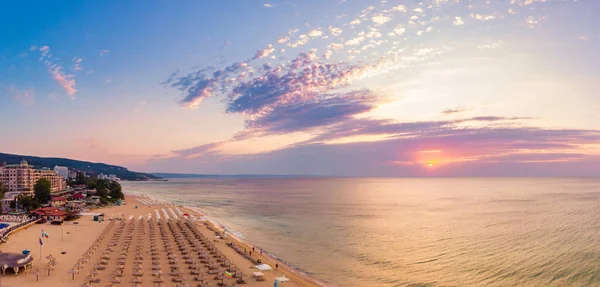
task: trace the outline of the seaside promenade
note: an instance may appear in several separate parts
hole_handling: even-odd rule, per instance
[[[284,282],[285,286],[318,286],[314,281],[281,265],[275,269],[275,263],[257,253],[252,257],[270,265],[276,270],[262,271],[255,268],[256,263],[238,253],[232,246],[238,246],[237,250],[252,249],[233,238],[220,239],[216,237],[217,227],[199,220],[202,215],[190,210],[146,199],[127,196],[125,205],[93,210],[105,214],[106,222],[93,221],[93,215],[85,215],[75,223],[67,221],[62,227],[48,224],[36,225],[12,234],[7,243],[0,245],[0,252],[20,253],[24,249],[30,250],[34,259],[33,267],[15,277],[11,272],[1,277],[0,286],[51,286],[55,287],[70,286],[140,286],[144,287],[175,286],[273,286],[275,278],[285,276],[289,281]],[[39,240],[42,228],[50,237],[45,238],[40,250]],[[254,272],[262,272],[265,281],[259,281],[253,276]],[[49,264],[52,259],[56,264]]]

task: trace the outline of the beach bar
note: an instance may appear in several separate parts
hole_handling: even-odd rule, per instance
[[[5,275],[6,271],[12,269],[16,276],[21,268],[25,270],[29,267],[32,267],[33,261],[31,254],[6,253],[0,253],[0,267],[2,270],[2,275]]]

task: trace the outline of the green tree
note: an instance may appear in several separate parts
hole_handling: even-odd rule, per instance
[[[110,180],[102,179],[97,179],[96,182],[96,196],[100,196],[102,198],[106,198],[109,194]]]
[[[124,199],[124,194],[123,194],[121,185],[117,182],[115,181],[111,181],[109,184],[109,188],[110,192],[109,194],[113,200],[120,199]]]
[[[36,209],[40,207],[40,205],[39,201],[31,196],[22,194],[17,196],[17,199],[19,208],[27,210],[29,212]]]
[[[42,204],[46,204],[51,198],[51,182],[44,178],[41,178],[35,183],[34,188],[34,193],[35,197],[41,205]]]
[[[83,172],[78,172],[76,178],[76,183],[79,184],[88,184],[87,179]]]
[[[4,195],[7,190],[4,185],[2,181],[0,181],[0,198],[4,198]],[[2,210],[2,200],[0,200],[0,214]]]

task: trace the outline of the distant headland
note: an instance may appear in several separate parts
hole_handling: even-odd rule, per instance
[[[131,171],[124,167],[102,163],[95,163],[63,158],[38,157],[34,156],[20,155],[0,153],[0,165],[3,163],[20,162],[23,160],[27,161],[29,164],[38,168],[52,168],[56,166],[63,166],[72,169],[82,171],[89,175],[112,174],[123,180],[138,181],[157,180],[162,178],[149,174]]]

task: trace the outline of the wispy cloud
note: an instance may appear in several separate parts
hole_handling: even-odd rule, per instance
[[[338,37],[336,36],[340,36],[343,32],[344,31],[340,28],[330,26],[329,29],[332,35]]]
[[[83,59],[78,57],[74,57],[73,60],[73,69],[76,71],[84,70],[83,69],[81,66],[81,62],[83,61]]]
[[[52,93],[49,93],[48,96],[48,98],[58,103],[62,104],[62,101],[57,97],[58,96]]]
[[[328,27],[328,31],[307,23],[304,29],[291,29],[249,58],[223,67],[207,67],[182,76],[172,75],[164,84],[182,91],[181,105],[196,109],[206,98],[217,97],[225,103],[227,112],[244,116],[246,127],[230,141],[241,141],[262,137],[269,137],[299,132],[309,134],[309,139],[290,146],[259,155],[253,154],[251,159],[289,156],[311,150],[320,155],[338,148],[347,151],[346,156],[368,157],[373,165],[393,165],[407,163],[418,163],[421,159],[413,156],[424,147],[428,150],[442,150],[436,143],[444,143],[454,150],[453,158],[460,162],[473,161],[483,162],[482,154],[504,155],[519,147],[536,150],[565,148],[577,153],[579,147],[571,146],[570,142],[591,143],[589,137],[596,139],[599,132],[579,130],[556,130],[528,127],[528,117],[481,116],[465,117],[466,108],[442,110],[441,115],[452,115],[452,120],[401,123],[391,120],[369,118],[370,114],[381,102],[382,96],[362,87],[362,83],[378,75],[388,74],[399,69],[424,66],[443,54],[465,45],[431,46],[416,36],[431,37],[443,29],[467,29],[468,25],[479,25],[481,21],[505,21],[507,11],[491,13],[485,9],[477,10],[474,4],[460,14],[441,16],[436,9],[444,5],[454,5],[454,1],[433,1],[431,5],[397,5],[386,2],[377,7],[370,6]],[[198,158],[204,153],[211,160],[233,160],[226,154],[220,154],[219,149],[224,143],[211,143],[188,151],[176,151],[175,155]],[[412,153],[395,159],[386,158],[402,146],[407,146]],[[505,4],[516,11],[521,7],[540,3],[515,1]],[[476,149],[481,153],[459,154],[461,144]],[[471,48],[500,48],[494,44],[474,43]],[[281,59],[273,57],[274,51],[281,51]],[[374,154],[378,147],[389,153]],[[341,162],[348,162],[347,158],[335,158]],[[268,61],[260,60],[271,56]],[[533,145],[526,144],[530,139]],[[251,157],[240,157],[247,160]]]
[[[600,172],[600,168],[593,164],[600,156],[586,151],[585,146],[600,141],[600,131],[556,129],[545,129],[522,127],[488,128],[458,128],[449,123],[432,122],[410,123],[395,123],[391,126],[382,125],[366,121],[357,121],[346,127],[345,132],[350,128],[358,128],[365,132],[380,134],[394,132],[390,136],[382,137],[377,141],[332,141],[348,135],[344,134],[337,136],[333,133],[340,131],[336,128],[328,131],[328,136],[322,136],[328,141],[318,141],[312,140],[257,154],[237,155],[224,154],[221,148],[224,143],[211,143],[189,149],[175,151],[172,157],[159,159],[149,164],[159,165],[176,163],[190,165],[195,170],[217,172],[225,170],[231,173],[253,170],[259,173],[300,173],[336,175],[379,176],[419,176],[428,175],[465,176],[520,176],[543,175],[593,175]],[[428,163],[435,163],[435,168],[431,169]],[[257,166],[266,168],[257,171]],[[292,168],[288,162],[295,162]]]
[[[322,30],[319,28],[315,29],[314,29],[308,32],[308,36],[311,37],[321,37],[323,34]]]
[[[464,23],[464,22],[461,17],[457,17],[459,16],[455,17],[454,18],[453,25],[458,26],[463,25]]]
[[[371,21],[376,25],[381,25],[386,23],[390,21],[392,19],[389,17],[384,15],[378,14],[380,15],[376,15],[372,16]]]
[[[449,115],[452,114],[461,113],[467,110],[464,108],[457,108],[455,109],[447,109],[441,112],[443,114]]]
[[[259,50],[257,52],[253,58],[251,59],[259,59],[264,58],[268,56],[274,52],[275,50],[271,44],[269,44],[267,48]]]
[[[141,113],[146,105],[147,105],[147,102],[146,101],[142,101],[138,103],[136,107],[132,112],[135,114]]]
[[[99,55],[102,56],[109,53],[110,51],[106,49],[102,49],[101,51],[100,49]]]
[[[472,14],[474,13],[470,14],[471,18],[476,19],[474,20],[484,21],[488,21],[493,20],[497,18],[495,15],[491,15],[477,14]]]
[[[265,6],[263,7],[270,8],[275,6],[272,4],[266,3],[262,5]]]
[[[24,105],[33,105],[35,102],[35,91],[32,89],[19,89],[13,86],[9,86],[7,90],[10,95],[11,95],[12,99]]]
[[[62,65],[61,65],[54,59],[49,46],[43,46],[38,49],[42,55],[40,59],[45,65],[48,72],[53,78],[65,91],[73,100],[75,97],[75,93],[77,92],[75,79],[73,75],[66,73]]]

